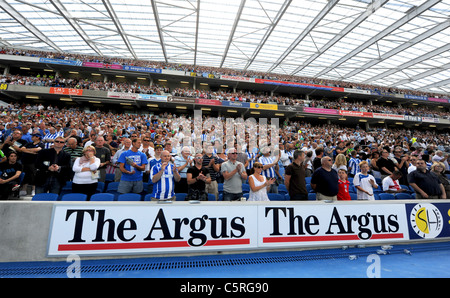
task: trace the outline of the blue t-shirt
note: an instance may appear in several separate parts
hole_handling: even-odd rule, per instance
[[[134,153],[131,149],[127,151],[123,152],[120,156],[118,160],[119,163],[124,163],[125,170],[132,171],[132,166],[127,163],[127,158],[134,161],[137,165],[141,166],[147,164],[148,162],[145,153],[139,151]],[[138,181],[143,179],[143,171],[141,171],[136,168],[134,168],[135,173],[131,175],[131,174],[122,173],[121,178],[121,180],[126,181]]]

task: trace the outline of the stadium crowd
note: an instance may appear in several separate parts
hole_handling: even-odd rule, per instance
[[[166,69],[183,71],[187,74],[193,73],[202,74],[211,74],[215,76],[225,75],[264,79],[322,85],[333,87],[339,87],[360,89],[381,94],[385,93],[398,94],[404,94],[416,96],[423,96],[450,99],[448,95],[444,94],[431,93],[418,90],[409,90],[391,87],[378,86],[367,84],[361,84],[352,82],[329,80],[305,77],[272,73],[268,73],[252,71],[243,71],[231,69],[192,65],[188,65],[155,61],[141,60],[113,57],[103,57],[70,53],[60,53],[32,50],[8,48],[0,48],[0,54],[14,55],[21,56],[68,60],[109,64],[113,64],[144,67],[151,68]]]
[[[193,120],[190,127],[183,127],[178,120],[185,118],[192,121],[192,115],[164,113],[157,115],[118,114],[99,111],[87,112],[76,107],[64,108],[48,105],[20,105],[16,103],[0,109],[0,145],[2,159],[0,165],[0,193],[2,199],[29,196],[45,192],[59,193],[69,180],[72,186],[72,192],[81,192],[91,196],[95,193],[99,182],[105,182],[109,176],[118,183],[118,193],[150,193],[152,200],[173,200],[177,194],[187,194],[186,199],[206,200],[208,194],[214,195],[216,199],[236,200],[244,196],[244,186],[249,185],[249,200],[268,200],[268,193],[276,193],[284,186],[291,200],[306,200],[312,190],[320,200],[350,200],[349,189],[354,186],[359,200],[375,200],[374,190],[382,188],[384,192],[397,194],[405,191],[405,186],[414,191],[416,198],[447,198],[450,190],[450,182],[446,176],[449,172],[449,135],[430,131],[420,131],[405,129],[379,129],[372,131],[335,125],[312,125],[308,123],[287,120],[280,126],[278,143],[252,149],[248,146],[228,143],[229,137],[236,139],[236,132],[226,132],[227,143],[215,138],[214,129],[201,131],[202,148],[193,148],[191,143],[186,143],[186,136],[196,137]],[[210,117],[203,115],[203,124]],[[219,118],[225,126],[225,119]]]
[[[306,100],[283,96],[257,95],[250,92],[238,91],[237,92],[221,90],[216,91],[182,88],[175,88],[174,90],[155,84],[151,86],[137,83],[121,82],[111,81],[103,82],[77,78],[64,78],[44,75],[44,76],[31,77],[18,75],[4,75],[0,77],[0,83],[4,83],[15,85],[70,88],[117,92],[148,94],[165,95],[180,97],[204,98],[222,101],[254,102],[257,103],[275,103],[281,105],[285,105],[324,108],[330,109],[393,114],[448,119],[450,116],[446,111],[433,110],[425,106],[411,108],[407,107],[381,105],[374,102],[370,105],[362,103],[349,102],[342,99],[338,101],[314,100]]]

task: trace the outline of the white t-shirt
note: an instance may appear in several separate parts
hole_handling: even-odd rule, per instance
[[[372,195],[369,195],[357,189],[357,200],[375,200],[373,193],[373,188],[371,184],[370,185],[370,180],[374,180],[373,181],[377,186],[375,178],[370,174],[365,175],[359,172],[354,177],[353,182],[354,186],[359,186]]]

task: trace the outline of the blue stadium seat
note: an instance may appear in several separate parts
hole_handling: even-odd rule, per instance
[[[32,201],[57,201],[59,196],[58,194],[50,193],[38,193],[33,196]]]
[[[185,199],[187,195],[187,193],[176,193],[175,196],[176,197],[176,201],[185,201]]]
[[[355,193],[350,193],[351,200],[357,200],[357,194]]]
[[[272,193],[268,193],[268,197],[270,201],[283,201],[285,200],[285,196],[280,194]]]
[[[87,197],[87,195],[86,194],[76,193],[67,193],[69,194],[65,194],[61,197],[61,201],[86,201]]]
[[[310,184],[311,182],[312,177],[305,177],[305,180],[306,184]]]
[[[216,201],[216,196],[213,194],[208,194],[208,201]]]
[[[308,200],[311,201],[315,201],[316,199],[316,193],[308,193]]]
[[[108,193],[97,193],[93,195],[92,195],[90,199],[90,201],[114,201],[115,199],[115,198],[114,194]]]
[[[394,195],[395,199],[404,200],[408,200],[412,199],[411,195],[407,193],[398,193]]]
[[[395,198],[393,194],[389,193],[380,193],[378,194],[381,201],[382,200],[394,200]]]
[[[288,191],[285,185],[284,184],[280,184],[278,187],[278,193],[284,195],[288,193]]]
[[[245,194],[246,193],[250,192],[250,185],[248,184],[244,184],[243,182],[242,186],[242,190]]]
[[[96,193],[103,193],[105,189],[105,182],[101,182],[99,181],[96,189]]]
[[[117,201],[141,201],[142,199],[141,195],[140,194],[132,193],[127,193],[125,194],[119,194],[117,198]]]

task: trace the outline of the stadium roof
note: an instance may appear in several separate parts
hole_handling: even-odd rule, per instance
[[[0,46],[129,58],[274,73],[311,77],[442,93],[450,93],[450,0],[273,0],[171,0],[161,1],[139,0],[0,0]]]

